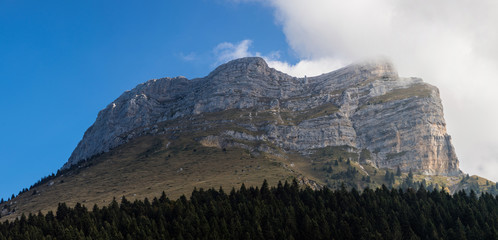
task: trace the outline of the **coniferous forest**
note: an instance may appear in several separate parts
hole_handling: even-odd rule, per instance
[[[60,203],[56,212],[24,216],[12,222],[5,221],[0,224],[0,240],[9,239],[214,239],[498,239],[498,199],[487,193],[477,196],[473,191],[468,194],[461,192],[451,195],[441,190],[428,191],[423,188],[402,190],[383,187],[375,190],[367,189],[360,192],[343,188],[338,190],[323,189],[315,191],[308,188],[301,189],[296,182],[280,184],[270,188],[266,182],[259,188],[247,188],[243,185],[239,190],[232,189],[228,194],[221,189],[194,190],[190,198],[182,197],[176,200],[169,200],[165,194],[156,199],[131,202],[124,198],[101,208],[95,206],[90,210],[79,203],[72,208]]]

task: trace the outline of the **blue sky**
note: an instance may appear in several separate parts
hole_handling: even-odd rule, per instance
[[[66,161],[86,130],[94,121],[99,111],[125,91],[149,79],[182,75],[188,78],[204,77],[217,65],[233,58],[255,55],[265,57],[271,66],[295,76],[312,75],[330,71],[355,61],[381,56],[391,59],[401,76],[417,76],[438,87],[443,101],[448,132],[452,136],[462,170],[498,181],[498,113],[496,109],[498,85],[498,2],[494,0],[468,1],[456,1],[448,0],[419,2],[384,0],[373,1],[369,0],[249,0],[91,1],[46,1],[0,0],[0,166],[0,198],[6,198],[60,168]]]
[[[219,57],[214,50],[220,44],[226,42],[238,43],[249,38],[261,53],[280,51],[281,57],[293,59],[283,33],[273,18],[272,9],[256,3],[237,4],[219,1],[149,1],[145,4],[135,1],[0,1],[0,82],[1,86],[0,105],[0,131],[2,135],[0,139],[0,197],[6,199],[24,187],[28,187],[42,177],[56,171],[65,163],[85,131],[94,121],[99,111],[125,91],[149,79],[182,75],[190,78],[206,76],[215,66]]]

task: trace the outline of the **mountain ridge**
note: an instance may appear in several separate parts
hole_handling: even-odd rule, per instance
[[[391,63],[386,61],[353,64],[332,72],[313,77],[296,78],[268,67],[263,59],[255,57],[234,60],[218,67],[206,77],[191,80],[181,77],[150,80],[124,93],[100,112],[95,123],[89,128],[63,168],[67,168],[72,165],[125,143],[138,135],[134,130],[148,127],[152,134],[165,133],[168,128],[158,129],[156,125],[163,122],[196,115],[233,109],[239,109],[257,114],[268,113],[273,114],[273,123],[263,127],[248,122],[245,127],[249,132],[254,130],[266,132],[266,140],[287,150],[296,150],[306,154],[307,150],[321,147],[346,145],[356,148],[358,152],[365,148],[373,158],[368,160],[378,167],[394,168],[399,166],[404,171],[419,170],[426,174],[442,174],[453,175],[461,173],[458,167],[458,161],[451,142],[451,138],[446,132],[442,106],[438,89],[416,78],[400,78]],[[315,115],[302,117],[300,121],[289,121],[296,118],[296,112],[308,112],[319,111]],[[386,126],[385,119],[367,120],[380,113],[390,121],[392,126]],[[379,127],[388,128],[387,134],[377,131]],[[405,114],[401,119],[392,114]],[[288,137],[299,139],[291,142]],[[417,135],[412,134],[413,130],[418,131]],[[240,119],[227,119],[235,122]],[[410,108],[415,110],[404,111]]]

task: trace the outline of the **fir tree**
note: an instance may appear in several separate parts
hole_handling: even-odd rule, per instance
[[[168,199],[164,193],[158,198],[139,200],[132,202],[123,197],[120,203],[114,200],[107,206],[100,208],[95,204],[91,211],[81,204],[77,204],[72,208],[60,203],[54,216],[53,212],[25,215],[12,222],[0,222],[0,240],[7,239],[467,239],[498,239],[498,227],[498,198],[486,193],[479,195],[472,190],[469,195],[463,191],[450,195],[436,186],[434,191],[426,191],[422,182],[417,190],[411,189],[389,189],[384,186],[375,190],[365,189],[361,192],[354,189],[348,190],[344,185],[338,190],[323,189],[314,191],[303,187],[294,179],[290,185],[287,181],[272,188],[266,180],[260,188],[242,186],[239,190],[232,189],[228,195],[221,189],[195,189],[189,199],[183,196],[175,200]],[[394,173],[386,172],[386,178],[394,178]]]

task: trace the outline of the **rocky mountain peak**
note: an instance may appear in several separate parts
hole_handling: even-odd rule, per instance
[[[258,57],[247,57],[233,60],[219,66],[206,77],[209,78],[216,78],[217,76],[228,77],[233,73],[244,74],[260,74],[264,75],[268,73],[270,69],[266,62],[262,58]]]
[[[252,151],[268,151],[270,145],[285,151],[296,151],[304,155],[323,148],[347,146],[350,151],[358,156],[358,161],[364,161],[381,168],[400,168],[404,171],[414,170],[427,174],[459,175],[458,161],[449,136],[446,131],[442,105],[437,88],[415,78],[400,78],[390,61],[368,61],[350,65],[332,72],[313,77],[297,78],[270,68],[262,58],[251,57],[231,61],[218,67],[206,77],[192,80],[181,77],[150,80],[123,94],[99,113],[96,121],[87,131],[67,162],[65,168],[125,143],[139,136],[150,134],[187,134],[192,130],[209,132],[209,140],[217,139],[220,143],[210,145],[221,146],[227,142],[242,141],[257,141],[259,148],[246,147]],[[229,123],[236,126],[229,129]]]
[[[373,74],[375,74],[381,77],[385,76],[390,77],[398,77],[397,71],[396,70],[393,64],[390,60],[380,58],[382,59],[378,59],[370,60],[366,61],[355,64],[357,66],[359,66],[364,69],[368,70]]]

